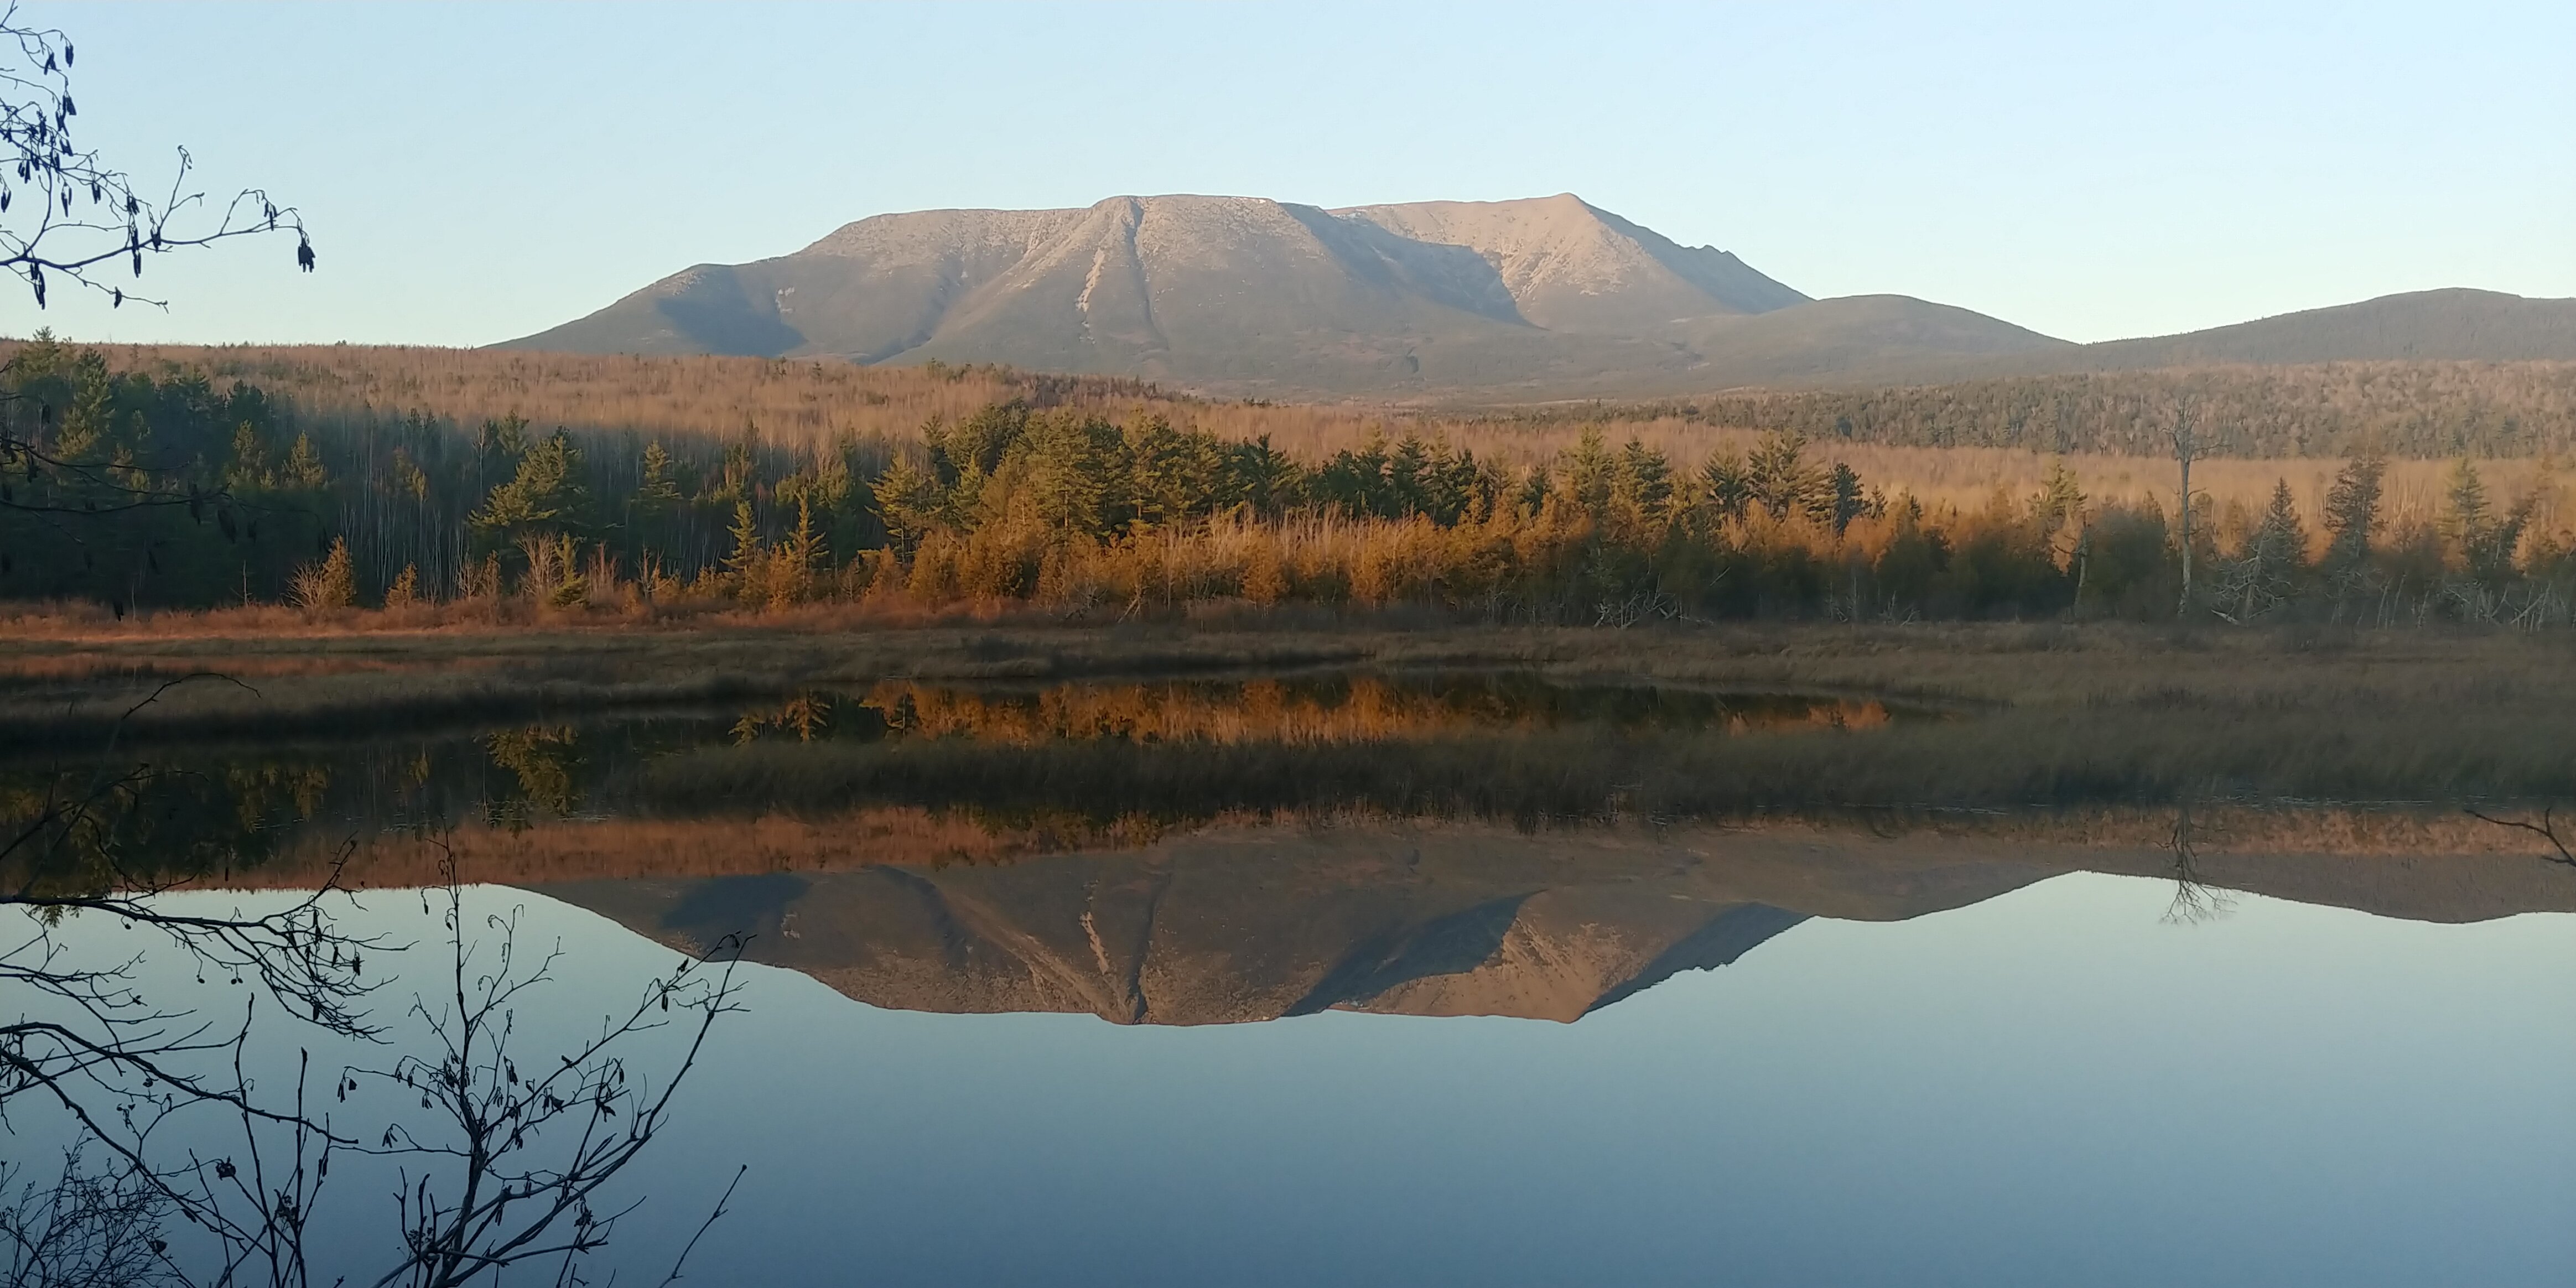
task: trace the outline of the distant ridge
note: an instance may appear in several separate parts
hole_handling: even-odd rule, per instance
[[[1989,317],[1894,295],[1817,302],[1714,247],[1687,247],[1569,194],[1520,201],[1422,203],[1329,209],[1259,198],[1186,196],[1116,197],[1079,210],[943,210],[879,216],[849,224],[791,255],[740,265],[698,264],[584,318],[499,346],[572,352],[834,357],[860,362],[998,362],[1025,369],[1129,375],[1218,392],[1314,397],[1468,394],[1514,397],[1612,396],[1831,378],[1919,364],[2070,347]]]
[[[2234,365],[2283,365],[2367,361],[2576,361],[2576,299],[2531,298],[2484,290],[2452,288],[2389,295],[2351,304],[2300,311],[2178,335],[2118,340],[1993,362],[1994,374]]]

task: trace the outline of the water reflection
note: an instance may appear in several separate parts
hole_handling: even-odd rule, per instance
[[[1241,827],[1177,836],[1140,849],[1069,854],[1002,866],[882,864],[849,871],[531,883],[541,894],[605,914],[637,933],[685,948],[748,935],[753,959],[800,971],[873,1006],[945,1012],[1087,1012],[1118,1023],[1195,1024],[1258,1021],[1331,1009],[1419,1015],[1493,1015],[1572,1021],[1683,972],[1723,967],[1811,917],[1890,922],[1968,906],[2079,869],[2157,876],[2169,859],[2152,850],[1909,842],[1803,831],[1609,830],[1539,836],[1468,826],[1346,824],[1327,827]],[[2233,855],[2204,857],[2193,886],[2275,894],[2413,920],[2469,921],[2535,911],[2576,911],[2576,885],[2521,856],[2478,856]]]
[[[2576,1251],[2546,1217],[2576,1191],[2563,1081],[2572,1027],[2547,990],[2570,963],[2563,920],[2514,914],[2576,911],[2576,878],[2437,818],[2205,807],[1819,825],[1742,809],[1781,796],[1748,765],[1862,776],[1837,753],[1919,738],[1925,757],[1959,754],[1976,722],[1839,695],[1749,695],[1511,676],[1317,676],[1271,682],[871,687],[726,708],[579,718],[358,744],[164,749],[168,798],[138,792],[118,825],[146,844],[193,837],[231,858],[220,883],[294,889],[354,838],[353,879],[382,888],[433,884],[452,862],[479,909],[528,906],[527,942],[564,945],[568,997],[528,1003],[529,1033],[580,1034],[683,951],[748,935],[748,990],[639,1185],[701,1213],[745,1161],[744,1191],[696,1263],[716,1282],[1153,1283],[2235,1282],[2562,1282]],[[692,1230],[660,1206],[610,1263],[657,1278]],[[58,769],[6,770],[21,803]],[[367,912],[398,930],[406,894]],[[362,1216],[331,1237],[381,1239]]]
[[[525,725],[338,743],[184,743],[151,749],[164,794],[228,818],[187,823],[255,858],[293,845],[481,826],[519,832],[551,820],[735,818],[894,806],[966,811],[1003,830],[1041,824],[1055,835],[1115,834],[1245,810],[1365,808],[1399,813],[1464,812],[1525,820],[1612,812],[1638,750],[1759,736],[1848,735],[1941,718],[1937,712],[1867,698],[1726,692],[1640,683],[1555,683],[1525,674],[1420,672],[1258,679],[961,686],[892,681],[857,691],[811,691],[743,708],[587,713]],[[67,773],[55,759],[0,762],[0,815],[16,818],[38,809]],[[1570,749],[1623,748],[1623,756],[1566,755]]]

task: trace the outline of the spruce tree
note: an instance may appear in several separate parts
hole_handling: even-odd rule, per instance
[[[2323,524],[2332,537],[2326,559],[2327,566],[2338,573],[2360,568],[2368,559],[2382,494],[2386,461],[2374,448],[2353,459],[2337,474],[2327,496]]]
[[[2293,576],[2305,566],[2308,540],[2287,479],[2277,480],[2253,538],[2253,553],[2266,575]]]

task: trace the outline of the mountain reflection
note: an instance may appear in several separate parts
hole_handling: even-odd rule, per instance
[[[1993,717],[1828,694],[1742,693],[1645,682],[1558,681],[1518,672],[1426,672],[940,686],[901,680],[718,709],[566,714],[556,722],[322,743],[177,745],[118,824],[185,862],[172,875],[286,889],[319,881],[356,842],[348,880],[382,888],[464,881],[523,886],[599,912],[650,938],[694,948],[750,934],[751,955],[882,1007],[952,1012],[1081,1011],[1123,1024],[1231,1024],[1328,1010],[1577,1019],[1682,971],[1723,967],[1810,917],[1889,921],[1963,907],[2075,870],[2175,880],[2184,913],[2218,915],[2234,890],[2423,920],[2463,921],[2576,906],[2565,872],[2498,847],[2521,838],[2449,811],[2174,804],[2161,786],[2105,777],[2089,762],[2017,761],[1940,795],[1925,784],[2003,762],[2016,734]],[[0,826],[35,818],[73,767],[0,763]]]
[[[1960,908],[2078,868],[2059,853],[2006,846],[1927,846],[1781,831],[1526,835],[1470,825],[1219,828],[1124,851],[1062,854],[999,866],[887,864],[857,870],[535,883],[532,890],[606,915],[640,934],[685,947],[750,933],[752,959],[804,973],[850,997],[880,1007],[954,1013],[1087,1012],[1120,1024],[1235,1024],[1336,1009],[1415,1015],[1495,1015],[1573,1021],[1683,971],[1721,968],[1811,916],[1884,922]],[[2220,856],[2210,866],[2232,888],[2427,920],[2473,920],[2523,911],[2576,909],[2576,893],[2512,856],[2411,859],[2344,856]],[[2161,854],[2111,851],[2084,856],[2083,868],[2160,876]]]

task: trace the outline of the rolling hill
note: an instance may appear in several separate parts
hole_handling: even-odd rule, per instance
[[[2042,374],[2234,365],[2280,366],[2337,362],[2491,362],[2576,361],[2576,299],[2534,299],[2494,291],[2455,288],[2389,295],[2351,304],[2302,311],[2172,336],[2116,340],[1995,360],[1985,374]]]

